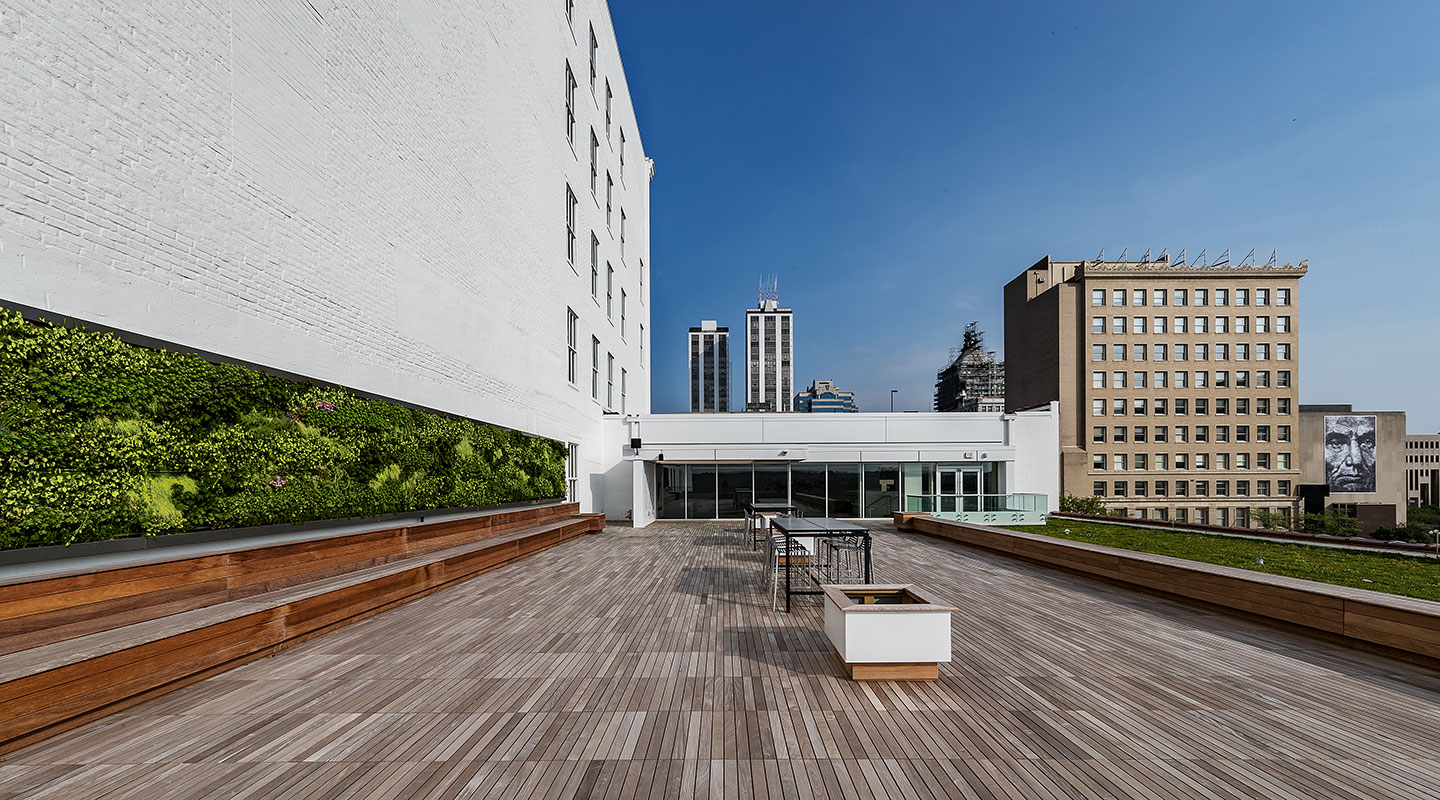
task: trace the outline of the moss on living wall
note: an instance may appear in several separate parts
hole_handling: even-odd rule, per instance
[[[361,398],[344,390],[281,379],[253,369],[209,362],[196,356],[130,346],[111,334],[31,323],[16,313],[0,308],[0,549],[211,529],[560,498],[564,493],[564,445],[481,423]]]

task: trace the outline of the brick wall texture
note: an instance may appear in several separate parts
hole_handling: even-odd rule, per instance
[[[638,326],[649,336],[649,174],[604,0],[580,0],[569,20],[562,0],[158,0],[142,3],[0,0],[0,299],[459,414],[582,444],[582,458],[598,460],[601,410],[589,391],[590,336],[601,341],[628,375],[627,410],[649,411],[648,342],[642,356]],[[623,287],[629,297],[627,331],[590,295],[589,231],[616,273],[615,304]],[[580,314],[577,388],[567,381],[566,308]],[[575,264],[566,257],[566,183],[579,199]],[[566,138],[566,61],[578,80],[574,145]],[[591,198],[589,130],[600,138],[598,198]],[[604,174],[617,175],[611,225],[605,223]],[[597,90],[590,93],[590,26],[597,38]],[[611,133],[605,133],[605,80],[614,92]],[[619,210],[627,215],[625,253],[620,254]],[[618,177],[621,130],[626,137],[624,178]]]

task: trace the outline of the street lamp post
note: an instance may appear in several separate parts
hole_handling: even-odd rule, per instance
[[[894,411],[894,405],[895,395],[898,391],[898,389],[891,389],[890,392],[890,410],[892,414]]]

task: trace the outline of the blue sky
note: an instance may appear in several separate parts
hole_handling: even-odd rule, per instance
[[[782,303],[796,310],[796,384],[827,377],[856,392],[862,410],[888,410],[889,389],[900,389],[896,408],[929,410],[936,373],[972,318],[1003,355],[1002,285],[1046,253],[1067,260],[1154,250],[1268,255],[1278,247],[1281,262],[1311,262],[1301,286],[1301,400],[1407,412],[1410,432],[1440,432],[1440,53],[1440,3],[1008,3],[611,0],[611,9],[647,153],[658,162],[652,189],[652,322],[654,411],[687,408],[686,329],[707,318],[739,329],[762,274],[779,275]],[[734,361],[734,388],[740,389],[744,363]]]

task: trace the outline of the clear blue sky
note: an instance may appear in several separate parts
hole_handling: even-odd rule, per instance
[[[1160,249],[1280,255],[1281,262],[1311,262],[1301,286],[1301,400],[1408,412],[1411,433],[1440,430],[1440,3],[1231,2],[1227,3],[1014,3],[703,0],[611,0],[611,9],[647,153],[658,162],[652,189],[652,319],[654,411],[687,408],[686,329],[707,318],[739,330],[761,274],[779,274],[782,303],[796,309],[796,384],[826,377],[855,392],[863,410],[888,410],[888,389],[899,388],[897,408],[929,410],[935,376],[969,320],[978,320],[992,347],[1003,352],[1002,284],[1046,253],[1065,260]],[[735,359],[734,389],[742,389],[743,362]]]

